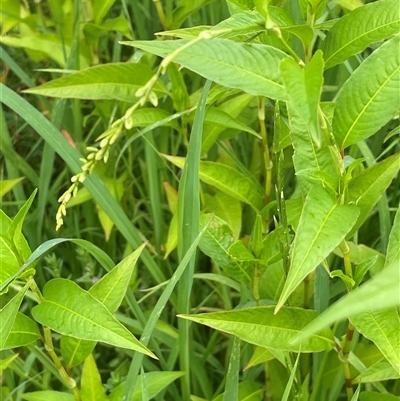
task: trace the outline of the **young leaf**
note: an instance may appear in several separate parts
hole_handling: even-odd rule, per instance
[[[247,93],[257,96],[265,96],[273,99],[286,100],[287,96],[281,82],[279,74],[279,65],[282,60],[288,57],[285,53],[273,47],[260,44],[239,43],[225,39],[214,39],[206,41],[201,41],[191,45],[178,53],[174,61],[208,79],[227,87],[240,89]],[[121,42],[126,45],[133,46],[161,57],[165,57],[189,43],[188,39],[170,41],[143,41]]]
[[[145,378],[147,386],[148,392],[150,398],[154,398],[157,394],[170,385],[172,382],[181,377],[186,373],[182,372],[154,371],[156,372],[152,372],[146,373]],[[142,401],[142,380],[143,378],[141,374],[137,379],[132,396],[129,399],[129,401]],[[126,383],[122,383],[113,390],[109,396],[109,401],[121,401],[125,390]]]
[[[400,106],[400,98],[398,90],[400,83],[400,53],[398,49],[400,45],[400,35],[397,35],[383,44],[361,64],[346,82],[339,93],[334,114],[332,129],[338,145],[343,149],[372,135],[391,119]]]
[[[381,41],[399,32],[400,28],[400,14],[398,6],[398,0],[382,0],[380,1],[371,3],[356,9],[340,18],[336,24],[331,28],[322,44],[321,48],[324,54],[325,62],[325,68],[327,69],[343,62],[351,56],[361,52],[368,46],[373,43]]]
[[[29,345],[33,343],[41,337],[39,329],[36,323],[31,319],[27,316],[19,312],[18,312],[15,319],[13,326],[11,330],[4,346],[4,349],[10,349],[24,346]]]
[[[396,307],[383,311],[359,314],[354,316],[350,319],[352,323],[361,334],[368,339],[374,342],[376,346],[380,349],[382,353],[400,375],[400,344],[399,340],[400,320]]]
[[[398,207],[394,220],[392,228],[390,233],[388,246],[385,263],[385,266],[390,264],[396,260],[400,260],[400,207]]]
[[[3,350],[13,326],[21,303],[28,288],[29,283],[21,290],[5,305],[3,309],[0,310],[0,320],[1,324],[0,331],[0,350]]]
[[[311,335],[337,321],[366,312],[370,313],[386,309],[400,305],[400,299],[398,294],[398,290],[400,285],[400,270],[398,267],[398,262],[394,262],[377,274],[371,279],[345,296],[335,303],[309,325],[300,333],[295,336],[291,342],[298,343]]]
[[[310,192],[306,199],[304,207],[301,215],[292,250],[290,267],[285,285],[277,305],[276,312],[285,303],[289,296],[307,275],[317,267],[340,243],[356,222],[359,212],[356,207],[339,205],[332,200],[325,190],[316,185]]]
[[[376,204],[390,184],[395,175],[398,173],[400,166],[400,154],[395,154],[363,171],[362,173],[354,177],[350,182],[348,188],[348,197],[347,202],[351,204],[354,203],[361,210],[357,222],[347,237],[351,237],[358,228],[364,223],[375,204]]]
[[[103,99],[118,100],[132,103],[137,100],[135,94],[138,89],[146,84],[153,75],[152,70],[146,65],[135,63],[110,63],[108,64],[91,67],[67,76],[53,80],[38,87],[26,90],[27,93],[56,97],[82,99]],[[167,89],[161,81],[157,81],[154,87],[154,91],[159,95],[168,93]]]
[[[321,146],[320,131],[318,117],[318,108],[323,82],[323,68],[324,64],[321,51],[317,51],[307,65],[303,69],[292,59],[287,59],[283,60],[280,67],[281,73],[289,99],[290,106],[295,109],[297,115],[302,119],[304,124],[308,129],[311,136],[319,148]]]
[[[224,312],[208,313],[197,315],[179,315],[179,317],[193,321],[236,336],[245,341],[263,347],[268,347],[280,350],[299,352],[301,347],[301,352],[317,352],[333,348],[333,333],[329,330],[325,329],[302,343],[301,346],[291,344],[291,339],[298,333],[317,316],[316,311],[297,308],[286,307],[282,308],[278,314],[274,315],[274,306],[258,307]]]
[[[94,358],[91,353],[86,359],[83,367],[81,381],[81,395],[82,401],[107,401],[108,399],[105,394],[104,388],[102,384],[101,377],[99,372]]]
[[[53,279],[47,283],[44,287],[43,293],[45,301],[36,306],[32,310],[32,315],[38,322],[61,334],[85,340],[103,342],[118,347],[129,349],[140,352],[155,358],[155,355],[145,347],[122,325],[114,317],[100,301],[96,300],[93,296],[73,282],[65,279]]]
[[[258,187],[254,185],[253,181],[233,168],[224,164],[207,161],[200,161],[200,178],[203,182],[215,186],[220,190],[231,196],[252,206],[257,211],[261,209],[263,201],[261,193]],[[163,155],[165,158],[177,166],[183,168],[185,162],[185,158],[174,156]]]

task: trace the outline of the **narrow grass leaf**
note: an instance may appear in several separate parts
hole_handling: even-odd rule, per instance
[[[223,401],[239,401],[238,394],[239,375],[240,365],[240,340],[238,337],[234,337],[233,342],[226,378],[224,397]]]
[[[391,230],[389,237],[389,241],[386,255],[385,266],[390,264],[396,260],[400,260],[400,207],[398,207]]]
[[[286,385],[284,393],[282,399],[282,401],[288,401],[293,384],[297,369],[297,368],[300,358],[301,353],[299,352],[296,358],[295,364],[291,367],[291,373],[288,381]]]

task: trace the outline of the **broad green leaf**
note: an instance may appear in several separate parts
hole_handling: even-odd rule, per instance
[[[238,390],[238,396],[237,401],[263,401],[263,396],[264,390],[262,386],[258,383],[248,380],[239,383]],[[223,401],[226,392],[224,392],[211,401]]]
[[[233,118],[236,118],[254,98],[250,95],[246,94],[241,94],[225,101],[218,109],[228,114]],[[209,124],[204,127],[202,142],[202,154],[207,153],[211,147],[215,142],[218,138],[220,134],[224,131],[224,127],[218,126],[210,126]]]
[[[1,324],[0,331],[0,350],[3,350],[5,346],[10,333],[14,324],[20,306],[29,285],[29,282],[25,287],[18,292],[4,307],[5,308],[0,309],[0,320]]]
[[[389,265],[396,260],[400,260],[400,207],[398,207],[394,220],[392,228],[390,233],[388,247],[386,257],[385,265]]]
[[[132,273],[138,259],[146,244],[144,244],[124,259],[90,288],[88,292],[105,306],[109,312],[114,313],[121,304],[131,279]],[[92,351],[96,344],[91,341],[70,337],[63,336],[61,340],[61,349],[63,357],[69,367],[79,365]]]
[[[241,89],[248,94],[264,96],[274,99],[285,100],[286,94],[279,76],[279,65],[282,60],[288,57],[285,53],[275,48],[265,45],[234,42],[226,39],[213,39],[206,41],[201,41],[191,45],[178,53],[174,59],[174,61],[206,78],[228,87]],[[144,41],[120,42],[123,44],[139,48],[159,56],[164,57],[188,44],[188,39],[169,41]]]
[[[251,280],[249,266],[232,256],[229,251],[230,246],[234,243],[232,232],[229,226],[221,219],[215,216],[214,216],[211,221],[200,242],[199,247],[203,253],[210,257],[210,258],[230,276],[240,282],[248,282]],[[202,216],[204,220],[207,216]]]
[[[171,384],[172,382],[181,377],[186,373],[182,372],[176,372],[158,371],[156,372],[150,372],[145,374],[145,377],[149,398],[153,398],[160,392]],[[133,394],[129,401],[142,401],[142,375],[140,375],[137,380],[135,385]],[[113,390],[109,396],[109,401],[120,401],[124,392],[125,384],[126,383],[122,383]]]
[[[250,205],[257,211],[261,209],[263,201],[263,198],[260,189],[254,185],[253,181],[233,168],[224,164],[207,161],[200,161],[200,179],[206,183],[214,186],[220,190],[233,197]],[[183,168],[186,158],[173,156],[162,155],[168,160],[177,166]]]
[[[208,194],[204,194],[206,200],[205,205],[206,211],[210,213],[215,213],[215,215],[219,217],[226,222],[231,229],[235,240],[239,239],[241,230],[242,220],[242,213],[240,201],[232,197],[221,191],[217,191],[214,196]]]
[[[267,362],[273,359],[275,359],[275,355],[272,353],[270,349],[258,346],[256,346],[253,354],[250,360],[244,369],[245,370],[249,369],[250,368],[259,364]],[[276,350],[273,351],[277,352]]]
[[[247,342],[263,347],[268,347],[276,349],[297,352],[301,349],[301,352],[317,352],[333,348],[333,333],[329,330],[325,329],[316,334],[312,337],[302,342],[301,346],[291,344],[291,339],[313,320],[317,317],[317,312],[313,310],[306,310],[298,308],[283,307],[278,314],[274,314],[274,306],[259,307],[223,312],[208,313],[196,315],[178,315],[178,316],[213,328],[236,336]]]
[[[99,372],[94,358],[91,353],[86,359],[83,367],[81,379],[81,395],[82,401],[107,401],[108,399],[105,394],[105,390],[102,384],[101,377]]]
[[[97,300],[89,293],[81,288],[73,282],[65,279],[53,279],[47,283],[44,287],[43,293],[45,301],[36,306],[32,310],[32,315],[38,322],[61,334],[85,340],[103,342],[113,346],[129,349],[144,353],[152,357],[156,357],[145,347],[122,325],[118,321],[107,309],[101,302]]]
[[[170,28],[175,29],[180,27],[188,17],[197,11],[201,8],[214,1],[215,0],[192,0],[189,2],[185,0],[179,0],[176,7],[173,11],[167,18],[167,26]]]
[[[46,390],[48,391],[39,391],[28,393],[23,394],[22,397],[24,400],[31,401],[56,401],[54,400],[61,401],[75,401],[76,399],[73,394],[67,393],[57,392],[59,391]]]
[[[67,67],[64,53],[64,49],[68,56],[71,51],[71,46],[65,43],[61,44],[56,35],[52,34],[31,34],[20,38],[12,36],[0,36],[0,43],[17,48],[22,48],[27,51],[31,51],[38,52],[43,55],[42,59],[49,58],[53,60],[63,68]],[[83,56],[83,51],[79,56],[79,61],[81,68],[87,68],[89,65],[89,60]]]
[[[325,7],[326,7],[327,0],[299,0],[301,11],[304,18],[308,15],[306,14],[314,14],[315,16],[315,20],[319,18],[323,12]]]
[[[319,148],[321,144],[319,123],[318,118],[318,109],[319,101],[322,89],[323,79],[323,68],[324,64],[321,51],[317,51],[308,64],[303,69],[292,59],[287,59],[283,60],[280,67],[281,73],[289,99],[289,103],[295,110],[297,115],[302,119],[304,124],[308,129],[311,136]]]
[[[143,109],[138,109],[134,111],[131,115],[132,127],[146,127],[159,121],[167,119],[171,115],[167,111],[159,108],[141,108]],[[170,120],[162,124],[162,126],[168,126],[173,128],[179,131],[179,125],[176,120]]]
[[[342,7],[350,11],[360,7],[364,7],[364,5],[363,0],[333,0]]]
[[[333,121],[332,130],[338,144],[342,149],[369,137],[376,132],[392,118],[400,106],[400,97],[398,88],[400,84],[400,54],[398,50],[400,46],[400,35],[397,35],[383,44],[358,67],[343,86],[338,96]]]
[[[11,330],[4,346],[4,349],[8,349],[20,347],[28,345],[33,343],[41,337],[39,329],[36,323],[31,319],[27,316],[19,312],[18,312],[15,319],[13,326]]]
[[[300,114],[296,112],[291,103],[289,101],[288,107],[290,135],[292,140],[292,144],[294,149],[293,161],[296,173],[303,195],[306,195],[315,184],[321,181],[325,184],[318,176],[318,174],[323,175],[333,189],[337,188],[339,179],[339,174],[330,149],[326,142],[324,137],[320,137],[321,147],[318,147],[309,133],[309,129]]]
[[[268,266],[261,280],[259,292],[261,298],[273,300],[278,301],[284,285],[286,276],[283,266],[282,259]]]
[[[13,276],[18,270],[20,266],[20,262],[18,254],[12,241],[5,237],[0,236],[0,258],[1,262],[0,267],[0,285],[5,284],[8,280],[12,278]],[[3,289],[0,292],[2,294]]]
[[[307,196],[295,237],[291,255],[291,260],[289,272],[281,295],[276,308],[277,312],[283,305],[289,296],[308,274],[312,272],[342,241],[358,219],[359,211],[355,206],[345,206],[335,203],[325,190],[316,185]]]
[[[313,334],[337,321],[366,312],[370,313],[383,310],[400,305],[400,300],[398,291],[400,284],[400,270],[396,261],[377,274],[371,279],[342,298],[331,306],[292,340],[294,343],[298,343]]]
[[[394,395],[388,394],[384,394],[376,392],[368,391],[367,391],[360,393],[359,401],[398,401],[398,397]]]
[[[322,44],[321,48],[324,54],[326,68],[330,68],[338,64],[343,62],[351,56],[361,52],[372,43],[379,42],[396,34],[400,31],[400,10],[398,6],[398,0],[381,0],[356,9],[340,18],[330,30]]]
[[[356,223],[349,235],[350,238],[358,228],[364,223],[372,209],[379,200],[390,184],[398,172],[400,167],[400,154],[395,154],[363,171],[361,174],[353,177],[348,186],[348,197],[347,202],[351,204],[355,203],[360,210],[360,214]]]
[[[22,177],[18,178],[5,180],[0,180],[0,198],[1,198],[13,188],[26,177]]]
[[[142,252],[146,245],[146,243],[144,243],[130,255],[125,258],[116,266],[89,289],[89,293],[96,299],[100,301],[111,313],[115,312],[121,304],[127,290],[135,266]]]
[[[96,24],[100,24],[103,19],[106,15],[109,10],[112,6],[114,4],[115,0],[94,0],[93,3],[94,20]]]
[[[147,66],[142,64],[128,63],[110,63],[108,64],[91,67],[67,76],[59,78],[44,84],[38,87],[26,90],[26,92],[36,94],[55,97],[83,99],[90,99],[94,100],[101,99],[118,100],[132,103],[138,100],[135,94],[138,89],[146,84],[153,75],[152,70]],[[154,91],[159,95],[167,93],[167,89],[161,81],[157,81],[154,87]]]
[[[354,316],[350,319],[352,323],[362,335],[375,343],[375,344],[400,375],[400,340],[399,336],[400,330],[400,319],[396,307],[383,311],[359,314]]]
[[[388,361],[386,358],[383,358],[377,362],[371,366],[370,366],[358,376],[354,380],[353,378],[353,383],[368,383],[375,382],[379,381],[392,380],[400,378],[400,375]]]

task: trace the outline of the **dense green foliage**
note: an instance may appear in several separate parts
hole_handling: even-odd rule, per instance
[[[0,4],[2,73],[0,115],[1,162],[0,257],[0,400],[119,401],[123,400],[226,401],[319,401],[391,401],[400,397],[400,214],[399,210],[400,2],[394,0],[298,0],[3,0]]]

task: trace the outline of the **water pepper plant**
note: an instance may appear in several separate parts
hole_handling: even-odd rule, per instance
[[[49,0],[50,15],[75,21],[65,63],[47,53],[65,74],[23,93],[59,99],[46,101],[53,114],[50,122],[40,111],[8,87],[2,85],[2,103],[31,126],[46,141],[43,156],[50,157],[52,170],[56,151],[73,172],[70,185],[61,188],[65,173],[54,187],[42,161],[37,215],[44,217],[46,204],[51,202],[55,224],[47,224],[44,240],[29,241],[21,230],[35,201],[36,189],[12,219],[1,210],[1,276],[0,384],[4,400],[127,400],[238,401],[395,400],[400,394],[400,235],[399,189],[400,9],[398,0],[276,0],[227,0],[222,4],[229,15],[218,14],[219,2],[207,0],[116,2],[65,1],[62,8]],[[69,249],[75,245],[89,262],[85,275],[63,271],[56,256],[50,275],[43,272],[43,255],[51,249]],[[38,51],[24,34],[23,23],[19,31],[3,29],[2,44]],[[107,31],[119,31],[114,41],[115,57],[101,60],[101,33]],[[137,6],[158,18],[159,30],[154,37],[142,29]],[[8,191],[23,184],[12,175],[1,183]],[[67,127],[65,105],[77,120]],[[103,20],[112,11],[121,13],[118,21]],[[54,195],[59,190],[57,211],[49,197]],[[129,55],[128,61],[120,62],[116,55]],[[207,7],[214,12],[205,22]],[[66,46],[53,38],[56,48]],[[140,258],[144,268],[134,269]],[[35,233],[44,233],[42,222]],[[32,253],[30,243],[38,245]]]

